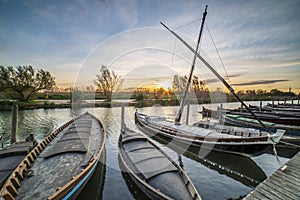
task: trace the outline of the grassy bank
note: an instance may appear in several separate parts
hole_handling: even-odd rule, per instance
[[[62,98],[56,99],[55,98],[52,100],[33,100],[26,102],[17,101],[9,100],[4,100],[0,101],[0,110],[11,110],[13,104],[17,104],[20,110],[39,109],[48,109],[71,108],[72,106],[79,107],[105,107],[107,108],[120,106],[124,104],[127,106],[142,107],[149,107],[154,105],[169,106],[179,106],[179,102],[178,99],[174,98],[150,99],[146,99],[134,100],[130,102],[106,101],[98,101],[90,103],[84,101],[76,104],[72,104],[69,99]],[[211,98],[203,98],[199,99],[193,98],[195,99],[188,99],[187,102],[194,104],[204,104],[211,103]],[[271,101],[275,99],[273,98],[252,98],[248,99],[242,99],[245,101]],[[228,98],[226,99],[219,99],[220,101],[219,103],[229,102],[238,102],[233,98]],[[274,98],[277,99],[275,101],[279,100],[282,101],[281,98]],[[212,102],[214,103],[218,103],[217,101]],[[59,101],[52,101],[57,100]]]

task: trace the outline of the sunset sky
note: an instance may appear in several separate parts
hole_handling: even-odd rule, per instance
[[[208,13],[200,52],[224,77],[228,74],[230,82],[236,90],[256,89],[261,88],[267,90],[275,88],[286,91],[291,87],[294,92],[299,93],[300,86],[300,1],[296,0],[284,1],[280,0],[234,1],[221,0],[199,1],[139,0],[86,1],[80,0],[74,1],[0,0],[0,65],[7,66],[30,65],[50,71],[56,78],[57,85],[63,87],[77,85],[92,84],[101,65],[106,65],[124,78],[126,87],[139,87],[151,85],[171,86],[172,77],[176,74],[188,75],[193,55],[165,29],[160,25],[161,21],[186,39],[191,45],[195,46],[204,7],[208,4]],[[215,77],[197,59],[197,65],[195,73],[209,84],[212,88],[217,87]],[[209,34],[211,34],[225,66],[224,70]]]

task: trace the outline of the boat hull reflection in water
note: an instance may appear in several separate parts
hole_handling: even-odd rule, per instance
[[[103,190],[105,181],[106,171],[106,151],[104,148],[104,151],[101,156],[98,162],[97,166],[93,175],[84,188],[76,199],[79,200],[89,200],[87,199],[94,200],[101,200],[103,196]]]

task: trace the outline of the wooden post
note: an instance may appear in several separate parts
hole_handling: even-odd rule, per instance
[[[292,99],[291,103],[291,107],[295,106],[294,105],[294,99]]]
[[[274,100],[272,100],[272,108],[274,108]]]
[[[262,109],[262,101],[260,101],[260,112]]]
[[[284,103],[283,107],[286,107],[286,99],[284,99]]]
[[[223,108],[223,104],[220,104],[220,106],[219,119],[218,117],[219,121],[218,123],[220,123],[222,118],[222,114],[223,110],[222,112]]]
[[[189,119],[189,118],[190,104],[188,102],[187,107],[187,112],[186,121],[186,125],[188,125]]]
[[[243,104],[241,104],[241,109],[240,111],[242,114],[243,110]]]
[[[125,108],[124,104],[122,104],[121,111],[121,130],[122,132],[125,127],[125,122],[124,118],[125,112]]]
[[[12,108],[12,124],[11,139],[11,144],[15,143],[16,141],[17,143],[18,133],[18,105],[13,105]]]

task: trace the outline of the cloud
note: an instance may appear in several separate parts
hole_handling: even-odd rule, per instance
[[[207,24],[220,53],[223,61],[226,66],[226,70],[237,83],[243,85],[241,79],[246,77],[248,82],[246,85],[279,83],[283,86],[289,80],[288,84],[298,85],[300,44],[300,18],[299,11],[300,1],[283,1],[279,0],[269,1],[219,1],[215,0],[205,1],[191,1],[177,0],[175,4],[173,1],[153,1],[149,0],[141,1],[85,1],[79,0],[71,2],[65,1],[42,2],[33,0],[14,2],[7,1],[0,6],[0,44],[0,59],[3,65],[20,64],[36,64],[49,67],[56,74],[69,71],[74,76],[79,65],[86,69],[86,77],[94,77],[101,64],[108,65],[122,75],[137,67],[158,64],[164,66],[171,66],[182,75],[188,74],[193,55],[187,49],[159,24],[160,20],[173,29],[177,27],[176,32],[185,37],[189,44],[194,45],[198,33],[203,10],[206,3],[208,4]],[[218,60],[219,58],[208,34],[205,29],[201,46],[201,54],[204,55],[203,48],[213,64],[218,63],[214,68],[219,71],[224,71]],[[211,83],[219,82],[197,61],[197,68],[194,74],[200,74],[201,79]],[[140,32],[134,28],[154,27],[161,31],[146,29]],[[275,82],[256,81],[273,79],[280,80]],[[148,48],[147,53],[137,48]],[[100,42],[99,48],[89,54]],[[130,36],[129,29],[134,29],[134,33]],[[172,52],[177,55],[172,59]],[[89,53],[88,59],[82,64]],[[151,52],[150,48],[157,50]]]
[[[291,80],[287,80],[283,79],[281,80],[262,80],[249,82],[241,83],[231,84],[234,86],[243,86],[258,85],[269,84],[281,82],[286,82]]]

